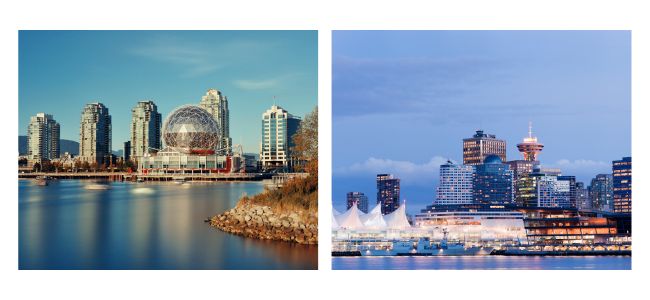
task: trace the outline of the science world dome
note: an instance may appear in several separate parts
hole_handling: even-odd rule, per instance
[[[207,155],[214,154],[220,140],[218,124],[210,113],[200,107],[192,105],[187,105],[176,108],[165,120],[163,126],[163,137],[166,147],[171,148],[172,150],[187,154],[194,154]]]

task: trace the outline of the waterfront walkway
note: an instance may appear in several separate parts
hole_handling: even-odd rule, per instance
[[[134,181],[138,180],[147,181],[172,181],[181,179],[184,181],[262,181],[260,180],[271,178],[271,174],[259,173],[226,173],[204,174],[142,174],[122,172],[62,172],[54,173],[35,172],[31,173],[19,173],[17,177],[27,179],[41,177],[48,177],[58,179],[100,179],[120,181]]]

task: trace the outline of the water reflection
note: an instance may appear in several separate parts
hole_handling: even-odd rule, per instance
[[[205,183],[183,186],[170,183],[111,183],[111,190],[89,190],[84,188],[88,181],[61,180],[52,182],[46,187],[33,185],[31,181],[20,180],[19,187],[19,264],[21,269],[315,269],[317,265],[317,248],[313,246],[304,246],[285,243],[253,240],[227,234],[208,226],[203,221],[206,217],[226,210],[232,207],[243,193],[255,194],[264,190],[260,183]]]
[[[490,270],[580,270],[586,269],[591,270],[631,270],[631,256],[612,256],[608,257],[600,256],[576,257],[516,257],[494,256],[451,256],[449,257],[333,257],[332,268],[340,270],[416,270],[420,269],[427,270],[459,270],[470,269],[481,270],[485,269]]]

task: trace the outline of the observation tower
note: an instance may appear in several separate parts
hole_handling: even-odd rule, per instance
[[[533,123],[529,122],[529,126],[528,137],[524,138],[522,143],[517,144],[518,149],[523,155],[525,161],[537,161],[539,153],[543,150],[544,145],[538,142],[537,137],[532,136],[532,124]]]

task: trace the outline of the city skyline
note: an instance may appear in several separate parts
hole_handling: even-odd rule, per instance
[[[402,179],[402,198],[406,200],[410,214],[433,202],[439,174],[439,166],[450,160],[462,164],[462,139],[469,138],[479,129],[506,141],[507,160],[525,160],[517,147],[527,137],[531,121],[533,134],[544,147],[538,158],[543,167],[561,168],[563,175],[576,175],[576,180],[587,183],[598,173],[611,173],[612,161],[631,154],[630,31],[333,31],[333,130],[333,199],[335,207],[341,209],[347,191],[374,192],[374,174],[391,173]]]
[[[121,150],[122,144],[130,139],[131,109],[140,101],[153,100],[164,120],[174,108],[187,104],[198,104],[209,89],[214,88],[228,96],[230,115],[230,135],[233,144],[242,144],[245,152],[258,153],[261,136],[258,120],[264,111],[274,103],[282,105],[294,115],[303,116],[316,107],[317,91],[317,35],[316,31],[21,31],[19,35],[20,72],[19,135],[25,135],[30,116],[42,112],[53,115],[61,126],[61,139],[79,141],[79,116],[86,103],[100,102],[107,106],[113,119],[112,138],[114,151]]]

